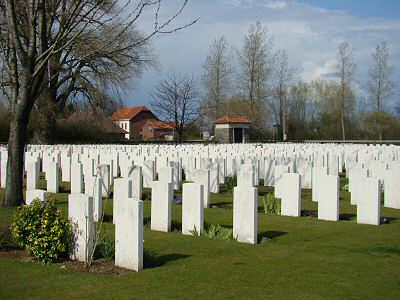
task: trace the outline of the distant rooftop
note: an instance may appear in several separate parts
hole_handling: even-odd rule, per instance
[[[130,120],[137,116],[140,112],[152,112],[145,106],[136,106],[134,107],[130,107],[122,108],[118,110],[113,114],[111,118],[113,121],[122,120]]]
[[[229,124],[233,123],[242,124],[248,124],[252,123],[247,119],[242,117],[231,117],[225,116],[225,117],[218,119],[213,123],[218,124]]]
[[[158,129],[173,129],[175,128],[175,124],[174,122],[164,121],[165,122],[152,119],[150,119],[146,121],[146,124],[148,124],[152,126],[153,128]]]

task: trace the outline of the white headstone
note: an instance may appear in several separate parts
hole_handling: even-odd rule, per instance
[[[26,205],[30,205],[31,204],[33,200],[38,199],[43,202],[45,202],[46,201],[49,194],[47,191],[38,189],[33,189],[35,190],[27,190],[26,193]]]
[[[233,212],[233,234],[236,239],[240,242],[254,244],[258,243],[257,242],[257,188],[253,187],[246,186],[234,187]],[[248,177],[252,175],[252,173],[248,173]]]
[[[60,177],[59,166],[57,162],[49,161],[47,164],[47,171],[46,175],[47,185],[47,191],[53,193],[58,193],[59,191]]]
[[[155,172],[154,161],[148,160],[144,162],[142,166],[143,185],[146,188],[151,188],[152,186],[152,184],[155,178]]]
[[[139,166],[137,166],[136,165],[129,168],[127,178],[129,178],[132,182],[132,198],[137,199],[142,199],[142,168]]]
[[[400,169],[396,169],[392,170],[387,170],[385,175],[384,190],[384,206],[389,208],[400,209]]]
[[[275,186],[275,161],[273,160],[266,159],[264,163],[264,186]]]
[[[289,172],[289,167],[285,165],[277,165],[276,164],[274,174],[275,172],[275,186],[274,193],[276,198],[282,198],[282,194],[284,189],[286,188],[282,181],[283,175]]]
[[[158,231],[169,232],[171,229],[171,215],[172,211],[173,191],[173,184],[159,181],[154,181],[152,186],[151,207],[151,229]]]
[[[205,164],[206,166],[205,170],[206,169],[210,170],[210,192],[213,193],[219,193],[219,167],[218,163],[207,163],[209,164]]]
[[[319,166],[314,166],[312,170],[312,201],[317,202],[318,202],[321,197],[323,197],[323,192],[324,192],[320,183],[321,177],[327,175],[327,168]]]
[[[362,224],[379,225],[380,223],[380,187],[380,183],[379,179],[373,178],[364,178],[357,186],[357,192],[361,195],[357,202],[357,223]]]
[[[39,163],[37,162],[29,162],[27,166],[27,190],[35,190],[38,188],[39,172]]]
[[[102,188],[101,179],[98,177],[88,177],[86,178],[85,179],[85,194],[91,196],[93,199],[93,214],[94,222],[98,222],[101,220],[102,216]]]
[[[318,200],[318,219],[332,221],[338,221],[339,219],[339,177],[332,175],[322,175],[318,182],[320,190],[320,197]]]
[[[71,180],[71,157],[65,154],[62,154],[61,157],[61,163],[62,181],[65,182],[70,182]]]
[[[80,163],[73,162],[72,164],[71,162],[71,194],[79,194],[83,193],[83,165]]]
[[[104,164],[97,166],[97,175],[100,176],[102,187],[102,196],[104,197],[108,197],[110,193],[111,181],[111,176],[110,165]]]
[[[195,173],[195,183],[197,183],[204,186],[203,201],[204,208],[205,208],[209,207],[210,203],[210,170],[202,169],[197,169]]]
[[[301,191],[300,186],[301,178],[299,174],[291,173],[287,173],[282,175],[281,183],[284,188],[282,192],[281,205],[281,215],[286,216],[292,216],[299,217],[301,214]]]
[[[204,206],[203,202],[204,194],[204,186],[199,184],[193,183],[183,183],[182,210],[182,233],[184,234],[191,235],[194,230],[200,235],[203,230],[204,222]]]
[[[124,178],[118,178],[114,180],[113,202],[113,223],[116,223],[119,217],[123,212],[122,213],[123,208],[120,203],[123,199],[128,198],[132,198],[132,182],[130,179]]]
[[[68,216],[72,223],[73,229],[73,245],[70,250],[70,257],[72,260],[76,260],[84,262],[88,262],[93,252],[94,238],[93,208],[93,201],[90,196],[83,194],[70,194],[68,198]]]
[[[8,159],[7,152],[3,151],[1,152],[0,167],[0,188],[6,188],[6,184],[7,168],[7,161]]]
[[[138,271],[143,270],[143,201],[131,198],[124,198],[120,200],[121,212],[115,224],[115,264],[121,267]]]

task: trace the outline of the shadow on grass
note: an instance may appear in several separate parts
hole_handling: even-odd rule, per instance
[[[356,252],[376,256],[400,256],[400,246],[398,245],[391,245],[389,246],[381,246],[366,248],[361,248],[353,249],[352,252]]]
[[[65,193],[70,194],[71,192],[70,187],[66,187],[62,185],[60,185],[59,188],[59,193]]]
[[[306,217],[317,218],[318,216],[318,211],[316,210],[301,210],[301,217]]]
[[[344,221],[352,221],[356,220],[356,214],[346,213],[342,214],[339,215],[339,220]]]
[[[104,213],[103,222],[108,223],[113,223],[113,215],[105,214]]]
[[[170,262],[190,257],[191,255],[180,254],[176,253],[169,254],[158,256],[154,253],[150,251],[145,249],[144,252],[144,267],[145,269],[150,268],[154,268],[162,266],[169,263]]]
[[[288,232],[278,231],[265,231],[267,232],[262,232],[258,233],[257,240],[258,238],[258,243],[262,242],[266,240],[272,241],[277,238],[284,235],[288,234]]]
[[[171,221],[171,232],[181,232],[182,230],[182,223],[180,221],[172,220]],[[143,225],[146,226],[150,227],[151,225],[151,217],[149,216],[143,218]]]
[[[174,232],[181,232],[182,230],[182,223],[174,220],[172,220],[171,223],[171,231]]]
[[[398,218],[392,217],[381,217],[380,219],[380,223],[381,225],[386,224],[392,223],[394,221],[398,220]]]
[[[232,201],[226,200],[228,201],[224,201],[212,203],[210,205],[211,208],[232,208]]]

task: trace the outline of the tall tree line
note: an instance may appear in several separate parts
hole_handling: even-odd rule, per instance
[[[217,38],[211,45],[203,66],[202,82],[203,86],[202,108],[209,124],[220,117],[227,115],[243,116],[248,118],[252,123],[253,140],[268,140],[272,139],[285,140],[320,139],[369,139],[400,138],[400,126],[398,118],[390,107],[385,105],[394,94],[395,86],[393,79],[394,66],[390,63],[389,47],[386,41],[379,42],[372,53],[366,83],[360,83],[356,77],[355,53],[349,41],[343,41],[337,47],[336,64],[332,72],[334,79],[317,78],[310,82],[302,81],[294,68],[290,66],[288,53],[286,49],[275,50],[273,37],[267,27],[258,22],[251,25],[243,39],[243,44],[240,48],[229,44],[225,37]],[[400,101],[397,109],[400,113]],[[362,101],[364,96],[368,101]],[[360,90],[360,86],[365,88]]]

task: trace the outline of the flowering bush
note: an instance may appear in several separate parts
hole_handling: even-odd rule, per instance
[[[72,231],[68,220],[60,210],[56,208],[54,199],[50,199],[45,203],[36,199],[29,205],[20,206],[14,215],[11,227],[13,239],[20,246],[26,249],[29,255],[46,263],[54,261],[66,256],[68,252],[68,248]]]

